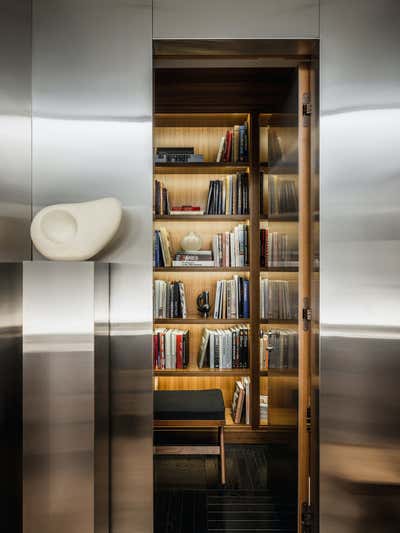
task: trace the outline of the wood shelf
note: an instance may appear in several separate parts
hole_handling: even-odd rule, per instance
[[[260,324],[270,324],[277,325],[294,324],[298,324],[299,321],[297,320],[276,320],[260,319]]]
[[[204,272],[248,272],[250,271],[249,267],[157,267],[152,269],[155,272]]]
[[[260,272],[298,272],[298,267],[260,267]]]
[[[199,377],[207,376],[220,377],[239,376],[247,376],[251,374],[251,370],[247,368],[223,369],[197,368],[189,368],[185,369],[175,369],[153,370],[153,375],[158,376],[201,376]]]
[[[154,166],[155,174],[186,174],[191,173],[202,174],[217,173],[226,174],[238,172],[242,172],[249,168],[249,162],[239,163],[228,163],[206,162],[201,163],[155,163]]]
[[[206,222],[215,221],[245,221],[249,219],[250,215],[157,215],[152,218],[156,221],[160,220],[167,221],[202,221]]]
[[[154,318],[153,321],[154,324],[197,324],[212,325],[223,324],[227,325],[234,324],[248,324],[250,321],[250,319],[214,319],[212,318],[204,319],[200,317],[198,318],[188,318],[184,319],[180,318],[172,318],[164,319]]]
[[[212,128],[219,127],[229,128],[237,124],[242,124],[248,120],[248,113],[156,113],[154,116],[154,127],[158,128],[173,127],[208,127]]]
[[[283,214],[267,215],[260,215],[260,221],[281,222],[298,222],[299,217],[297,213],[281,213]]]

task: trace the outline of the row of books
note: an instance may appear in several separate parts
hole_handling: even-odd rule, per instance
[[[295,283],[291,284],[286,280],[260,279],[260,309],[261,319],[274,320],[296,320],[298,315],[297,311],[298,307],[296,285]]]
[[[260,369],[294,369],[298,368],[298,334],[296,330],[269,330],[269,331],[260,331]]]
[[[246,122],[242,125],[235,125],[232,130],[228,130],[225,135],[221,137],[216,158],[216,162],[244,162],[248,161],[248,127]]]
[[[249,334],[249,330],[247,326],[243,325],[226,329],[212,329],[206,328],[203,330],[198,357],[198,368],[218,368],[222,369],[241,368],[249,368],[249,344],[248,340]]]
[[[189,361],[189,331],[185,330],[161,328],[156,328],[153,333],[153,365],[155,369],[182,369],[187,368]]]
[[[263,172],[261,172],[260,181],[261,197],[261,213],[265,215],[294,214],[298,213],[298,195],[297,182],[296,178],[270,175],[265,176]],[[265,177],[267,180],[268,204],[268,213],[264,213],[263,201],[264,187],[264,183]]]
[[[187,312],[184,285],[179,281],[174,281],[154,280],[153,291],[153,299],[154,317],[162,319],[165,318],[187,318]]]
[[[170,206],[169,202],[168,191],[164,184],[158,180],[154,180],[154,200],[153,202],[155,215],[159,216],[166,215],[170,214]]]
[[[238,173],[240,174],[226,176],[225,179],[215,180],[210,181],[205,213],[211,215],[244,215],[249,214],[249,179],[247,173]]]
[[[289,248],[288,241],[289,243],[288,235],[284,233],[274,232],[270,232],[268,228],[260,229],[260,267],[298,267],[298,249],[293,247]]]
[[[221,280],[217,281],[214,308],[214,319],[232,319],[249,318],[249,280],[239,275],[235,275],[232,280]]]
[[[220,233],[213,236],[212,243],[214,262],[214,267],[241,267],[249,265],[248,225],[244,224],[239,224],[230,232]]]
[[[250,424],[250,378],[246,376],[235,382],[235,386],[232,400],[231,413],[233,422],[237,424],[242,423]]]

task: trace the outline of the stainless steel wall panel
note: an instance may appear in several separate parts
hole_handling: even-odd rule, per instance
[[[151,0],[35,0],[33,12],[33,79],[32,83],[33,127],[33,201],[34,211],[52,203],[85,201],[106,196],[114,196],[120,199],[124,207],[123,222],[118,236],[110,247],[95,259],[100,261],[137,262],[146,238],[142,228],[150,228],[151,222],[152,128],[151,130],[152,94]],[[40,259],[40,255],[35,252],[35,258]]]
[[[22,526],[22,263],[2,263],[0,267],[0,469],[1,473],[0,492],[0,507],[2,519],[2,529],[7,532],[20,533]]]
[[[152,269],[148,267],[111,264],[110,269],[110,321],[111,387],[111,460],[112,471],[111,484],[111,524],[113,533],[131,533],[132,527],[136,533],[148,533],[152,532],[153,500],[152,387],[152,365],[150,356],[152,348]]]
[[[30,262],[24,263],[23,274],[23,498],[23,533],[76,533],[94,531],[94,314],[94,286],[93,263],[59,263]]]
[[[110,403],[110,363],[109,320],[109,265],[105,263],[94,263],[94,270],[94,384],[94,441],[94,533],[109,533],[110,519]]]
[[[398,148],[400,137],[397,125],[400,103],[399,35],[400,3],[394,0],[359,0],[351,2],[323,0],[321,4],[321,412],[321,529],[324,533],[353,532],[397,531],[399,522],[400,464],[399,450],[400,438],[398,419],[399,391],[400,288],[398,270],[400,251],[398,231],[400,224],[400,153]]]
[[[31,0],[2,0],[0,7],[0,261],[21,261],[31,259],[31,245],[29,231],[31,216]]]
[[[317,38],[319,34],[319,0],[201,0],[153,0],[154,9],[153,26],[154,39],[255,39],[278,38]]]

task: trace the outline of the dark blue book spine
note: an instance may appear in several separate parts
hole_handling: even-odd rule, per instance
[[[155,239],[154,246],[155,250],[154,251],[155,263],[155,267],[162,267],[163,265],[161,250],[161,246],[160,239],[159,231],[155,230]]]
[[[249,280],[245,279],[243,281],[243,318],[249,318]]]

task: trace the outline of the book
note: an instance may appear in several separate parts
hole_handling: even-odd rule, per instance
[[[214,267],[214,262],[213,260],[209,261],[204,261],[200,260],[196,261],[197,260],[181,261],[174,261],[176,260],[172,261],[172,266],[175,267]]]
[[[167,188],[159,180],[155,180],[154,185],[154,198],[153,202],[154,210],[154,214],[158,216],[168,215],[170,211],[169,197]]]
[[[244,401],[245,397],[245,389],[241,381],[235,381],[235,387],[233,395],[231,411],[233,422],[237,424],[241,423],[243,408]]]
[[[222,136],[220,140],[220,142],[217,154],[216,161],[217,162],[221,162],[223,154],[224,154],[225,142],[225,136]]]
[[[298,214],[298,200],[297,179],[294,177],[288,177],[268,175],[267,187],[268,195],[268,216],[291,213],[289,214]]]

